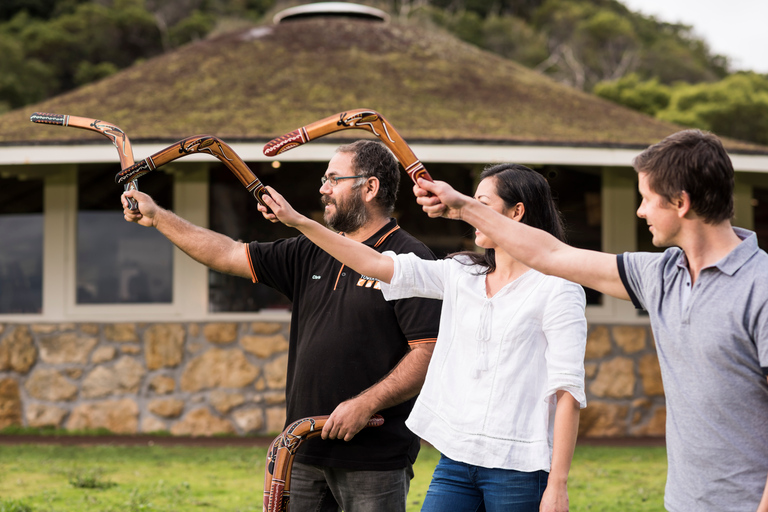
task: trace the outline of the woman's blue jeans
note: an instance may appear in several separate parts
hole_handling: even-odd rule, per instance
[[[458,462],[443,455],[435,469],[421,512],[443,512],[447,511],[458,512],[538,512],[540,501],[547,484],[548,475],[547,471],[524,472],[505,469],[491,469]]]

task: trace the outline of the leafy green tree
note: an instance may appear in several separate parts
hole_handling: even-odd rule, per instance
[[[711,131],[717,134],[768,146],[768,76],[747,72],[742,72],[727,77],[719,82],[690,85],[681,83],[673,87],[669,107],[657,113],[659,118],[673,122]]]
[[[52,68],[39,60],[26,58],[22,46],[19,41],[7,34],[0,33],[0,53],[3,57],[0,61],[0,113],[30,103],[44,99],[56,86]]]
[[[606,81],[598,83],[593,90],[596,95],[650,115],[654,115],[669,105],[671,94],[671,88],[661,83],[656,79],[641,81],[637,73],[631,73],[621,78],[613,81]]]

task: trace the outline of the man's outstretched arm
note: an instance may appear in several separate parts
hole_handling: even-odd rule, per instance
[[[159,207],[149,195],[135,190],[129,190],[124,193],[121,199],[124,209],[124,216],[127,221],[136,223],[146,227],[154,227],[184,252],[195,260],[214,270],[225,273],[247,278],[251,277],[250,267],[243,243],[235,241],[224,235],[195,225],[176,215],[172,212]],[[130,210],[126,197],[130,197],[138,202],[138,210]]]
[[[424,382],[428,365],[434,348],[435,343],[421,343],[412,346],[410,350],[390,372],[380,381],[355,397],[345,401],[338,405],[326,422],[322,434],[322,439],[342,439],[348,442],[363,428],[370,417],[377,412],[399,404],[417,395]]]
[[[545,231],[531,227],[511,219],[495,211],[472,198],[461,194],[444,182],[430,182],[420,179],[414,190],[418,202],[431,217],[444,217],[466,221],[487,236],[518,261],[545,274],[557,276],[621,299],[629,300],[629,296],[620,278],[615,255],[606,253],[575,248],[564,243]]]

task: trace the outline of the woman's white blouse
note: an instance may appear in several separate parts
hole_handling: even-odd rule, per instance
[[[486,297],[485,275],[479,273],[483,267],[463,264],[455,259],[428,261],[411,254],[386,253],[396,263],[391,284],[380,283],[386,300],[417,296],[443,300],[439,333],[424,385],[406,424],[415,433],[452,459],[477,466],[532,471],[550,469],[557,390],[566,390],[579,402],[581,408],[587,407],[584,386],[584,360],[587,326],[584,314],[585,298],[583,289],[574,283],[531,270],[507,285],[491,298]]]

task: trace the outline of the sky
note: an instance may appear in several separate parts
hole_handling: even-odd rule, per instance
[[[620,0],[624,5],[633,11],[655,16],[659,20],[674,23],[679,22],[693,27],[695,34],[707,42],[713,53],[729,56],[733,70],[749,70],[768,74],[768,0]]]

